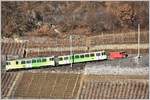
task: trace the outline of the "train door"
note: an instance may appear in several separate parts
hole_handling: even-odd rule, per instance
[[[59,60],[57,56],[54,56],[55,67],[56,66],[60,65],[59,64]]]
[[[96,60],[100,60],[102,55],[100,54],[102,53],[96,53]]]
[[[69,56],[65,56],[67,57],[64,57],[64,62],[65,64],[69,64],[70,63]]]
[[[25,66],[25,68],[32,68],[32,64],[31,60],[27,60]]]

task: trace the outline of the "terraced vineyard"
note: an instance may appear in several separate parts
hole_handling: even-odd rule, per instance
[[[119,81],[120,82],[116,81],[113,82],[109,81],[105,81],[107,82],[101,81],[84,81],[83,84],[79,97],[81,99],[148,99],[149,95],[148,86],[148,82],[132,81],[123,81],[125,82]]]
[[[10,96],[9,92],[11,91],[11,88],[13,84],[15,81],[17,74],[17,73],[10,72],[4,73],[2,71],[1,78],[1,94],[2,98]]]
[[[138,42],[138,34],[135,30],[134,32],[122,33],[113,33],[109,34],[107,33],[103,33],[103,36],[101,32],[100,35],[84,36],[86,35],[72,35],[72,44],[73,48],[75,46],[83,47],[81,46],[93,46],[103,44],[126,44],[130,43],[135,44]],[[58,38],[42,37],[24,37],[24,39],[27,39],[29,43],[28,43],[27,47],[30,48],[45,48],[49,47],[53,48],[60,47],[70,47],[70,41],[69,36],[71,35],[68,35],[68,37],[62,38]],[[149,39],[148,37],[149,37],[148,31],[142,31],[140,37],[141,35],[140,42],[143,43],[148,43]]]
[[[149,97],[149,92],[148,87],[149,89],[148,80],[148,76],[125,76],[99,75],[85,75],[81,74],[65,73],[61,73],[41,72],[23,72],[21,73],[22,77],[21,76],[19,80],[16,80],[19,73],[8,72],[6,73],[2,73],[2,98],[35,98],[43,98],[48,99],[46,98],[53,99],[73,99],[77,98],[82,99],[148,99]],[[15,84],[13,83],[16,82]]]
[[[108,44],[110,48],[106,48],[107,51],[114,51],[114,48],[116,52],[117,51],[124,51],[124,50],[128,52],[129,53],[137,52],[136,47],[135,47],[138,41],[137,36],[137,32],[130,32],[128,33],[123,33],[105,34],[104,32],[104,35],[88,36],[79,35],[75,36],[76,37],[72,39],[73,52],[75,53],[80,52],[87,52],[97,50],[103,50]],[[56,53],[56,55],[59,55],[68,54],[70,49],[70,40],[69,38],[53,39],[46,37],[41,37],[36,39],[31,37],[30,39],[29,37],[29,42],[27,46],[27,56],[30,57],[40,55],[46,56],[47,55],[52,55]],[[144,44],[148,43],[148,37],[149,35],[147,31],[142,31],[140,37],[141,35],[140,43]],[[124,45],[128,46],[128,44],[132,44],[134,45],[135,49],[131,48],[132,46],[128,48],[117,49],[112,47],[110,46],[115,44],[118,45],[126,44]],[[146,52],[149,50],[141,47],[141,52],[145,53]],[[99,48],[100,47],[96,48],[95,46],[103,46]]]
[[[80,74],[67,74],[61,73],[63,74],[53,73],[30,73],[28,72],[23,74],[22,78],[19,83],[14,94],[13,98],[53,98],[57,99],[66,98],[75,98],[77,94],[79,87],[80,80],[81,76]]]
[[[17,55],[22,57],[24,52],[25,46],[27,44],[23,43],[12,42],[8,43],[10,42],[6,43],[8,42],[4,43],[6,42],[2,42],[2,48],[1,46],[2,50],[1,48],[2,51],[2,55]]]
[[[40,51],[36,50],[38,51],[28,50],[26,56],[27,57],[31,57],[44,56],[51,56],[55,55],[56,56],[65,55],[69,55],[70,53],[70,51],[46,51],[42,50]],[[82,50],[83,51],[78,50],[80,51],[73,51],[73,53],[82,53],[87,52]],[[59,49],[59,48],[58,47],[58,49]]]
[[[59,47],[69,47],[70,45],[70,39],[68,38],[63,39],[57,38],[53,38],[43,37],[35,38],[37,39],[30,37],[32,38],[27,38],[29,42],[27,46],[29,48],[43,48],[50,47],[54,48]],[[73,42],[72,46],[85,46],[86,45],[85,40],[86,42],[86,38],[83,38],[83,36],[79,38],[77,37],[76,37],[71,41]]]
[[[21,41],[24,41],[22,42],[18,42],[11,39],[3,39],[2,46],[2,55],[15,55],[23,57],[23,55],[26,57],[46,56],[58,55],[62,55],[69,54],[70,52],[70,41],[69,37],[61,38],[57,39],[59,38],[41,37],[23,37]],[[106,47],[107,47],[106,44],[108,45],[117,44],[119,45],[126,44],[127,47],[129,43],[130,44],[137,44],[137,32],[131,32],[124,34],[125,33],[120,33],[108,34],[92,36],[77,35],[73,35],[72,43],[73,49],[73,53],[79,53],[93,51],[98,50],[102,50],[104,49],[108,51],[114,51],[114,49],[121,51],[121,50],[124,51],[124,50],[128,52],[129,53],[137,52],[136,47],[134,49],[132,48],[124,48],[118,49],[114,48],[105,48]],[[140,42],[143,44],[147,44],[149,39],[148,40],[149,35],[147,31],[142,31],[141,33],[141,37]],[[142,48],[141,46],[141,52],[148,52],[148,48]],[[100,46],[101,47],[96,47],[96,46]],[[23,54],[27,53],[26,54],[26,55]],[[111,47],[110,45],[109,47]]]
[[[148,76],[146,75],[127,75],[86,75],[83,80],[82,83],[82,87],[81,87],[77,98],[82,99],[148,99],[149,97],[149,91]]]
[[[126,33],[112,34],[106,34],[105,36],[105,33],[103,33],[104,35],[93,36],[89,37],[90,43],[91,41],[91,46],[93,46],[101,44],[126,44],[130,43],[135,44],[138,42],[138,33],[136,32],[128,32],[130,33]],[[148,32],[144,31],[142,31],[140,35],[140,43],[148,43],[149,40],[148,36],[149,38],[149,36]]]

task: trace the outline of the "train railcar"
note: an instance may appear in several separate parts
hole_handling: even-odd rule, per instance
[[[20,59],[8,61],[6,63],[6,70],[18,69],[27,68],[38,68],[42,66],[51,66],[49,65],[54,66],[55,66],[54,57],[37,57],[39,58],[25,59]]]
[[[41,57],[29,59],[22,59],[7,61],[6,66],[6,70],[16,69],[29,68],[39,68],[43,66],[55,66],[68,64],[73,63],[87,62],[90,61],[103,60],[107,59],[107,55],[106,55],[105,51],[99,51],[97,52],[84,53],[78,54],[69,55],[54,57],[55,56],[49,57]]]
[[[59,56],[58,59],[58,65],[62,65],[66,64],[75,63],[86,62],[91,61],[102,60],[106,60],[107,59],[107,55],[106,55],[105,51],[99,51],[97,52],[92,52],[88,53],[76,54],[71,55]]]
[[[70,64],[72,62],[71,55],[66,55],[64,56],[59,56],[58,59],[58,65]],[[55,61],[56,63],[56,60]]]
[[[126,58],[128,56],[126,52],[109,52],[109,60],[118,59]]]
[[[74,63],[83,62],[91,61],[102,60],[106,60],[107,59],[107,55],[106,55],[105,51],[101,51],[97,52],[93,52],[89,53],[77,54],[74,55]]]

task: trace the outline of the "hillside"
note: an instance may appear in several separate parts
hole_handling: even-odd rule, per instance
[[[86,1],[75,2],[71,1],[67,2],[61,1],[40,1],[36,2],[32,1],[15,1],[11,2],[6,1],[2,1],[2,17],[1,15],[2,27],[2,36],[8,37],[19,36],[31,36],[29,35],[38,36],[46,36],[55,37],[61,34],[55,34],[58,33],[55,29],[59,29],[57,30],[64,35],[65,34],[71,34],[92,35],[99,34],[102,32],[106,32],[110,33],[115,32],[130,31],[137,30],[137,24],[140,23],[141,25],[141,30],[148,30],[148,25],[149,23],[148,18],[149,18],[148,14],[149,4],[148,6],[148,1],[141,1],[125,2],[119,1],[111,2],[105,1],[101,2],[97,1],[92,2]],[[55,24],[55,27],[51,26]]]

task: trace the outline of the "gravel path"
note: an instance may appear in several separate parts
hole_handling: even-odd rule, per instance
[[[138,61],[133,57],[136,55],[130,55],[129,58],[121,59],[121,60],[105,61],[101,62],[91,63],[86,64],[84,72],[86,74],[93,74],[104,75],[102,74],[106,75],[104,74],[120,75],[148,75],[149,71],[149,66],[148,68],[149,62],[148,55],[143,55],[142,58],[138,59],[140,60]]]

